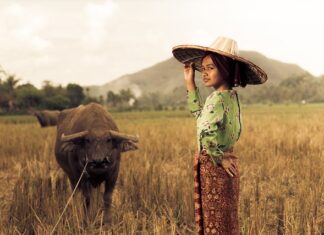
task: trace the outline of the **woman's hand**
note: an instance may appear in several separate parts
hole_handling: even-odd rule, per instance
[[[232,155],[229,155],[225,154],[223,159],[221,163],[222,166],[228,174],[232,177],[236,176],[237,174],[237,166],[235,162],[231,156]]]
[[[238,172],[238,168],[236,163],[233,159],[233,156],[236,158],[235,156],[229,153],[226,152],[221,163],[221,165],[230,176],[232,177],[236,176]],[[207,162],[210,158],[210,156],[205,152],[207,151],[203,149],[201,153],[197,157],[196,155],[194,161],[198,160],[200,163],[204,163]]]
[[[195,78],[194,63],[192,62],[188,63],[186,63],[184,67],[184,78],[186,85],[188,91],[191,91],[196,89],[195,81],[194,80]]]
[[[192,62],[188,63],[187,62],[184,66],[184,78],[186,82],[190,81],[194,81],[194,75],[195,77],[194,68],[194,63]]]

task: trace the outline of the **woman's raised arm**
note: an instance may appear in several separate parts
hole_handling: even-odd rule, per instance
[[[187,100],[188,108],[194,117],[197,119],[201,112],[202,108],[202,103],[198,88],[197,87],[195,83],[195,77],[194,64],[192,63],[186,63],[184,67],[184,78],[187,90]]]

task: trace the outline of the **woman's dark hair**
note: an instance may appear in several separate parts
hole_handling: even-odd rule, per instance
[[[214,53],[210,52],[207,52],[201,59],[201,63],[203,59],[204,58],[209,55],[216,66],[220,72],[222,77],[227,81],[230,88],[231,89],[234,87],[239,86],[244,87],[248,84],[246,84],[246,80],[244,76],[242,76],[242,69],[240,63],[229,57]]]

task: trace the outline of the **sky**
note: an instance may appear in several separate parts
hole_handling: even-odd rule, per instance
[[[51,81],[54,85],[72,83],[83,85],[101,85],[126,74],[130,74],[172,57],[172,47],[181,44],[194,44],[208,46],[219,36],[229,37],[237,41],[239,49],[257,51],[270,58],[289,63],[295,63],[316,76],[324,74],[324,3],[320,0],[243,0],[119,0],[0,0],[0,65],[9,73],[13,73],[24,82],[29,82],[40,87],[45,79]]]

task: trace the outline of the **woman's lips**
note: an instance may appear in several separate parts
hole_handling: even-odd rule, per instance
[[[210,79],[203,79],[203,80],[206,84]]]

